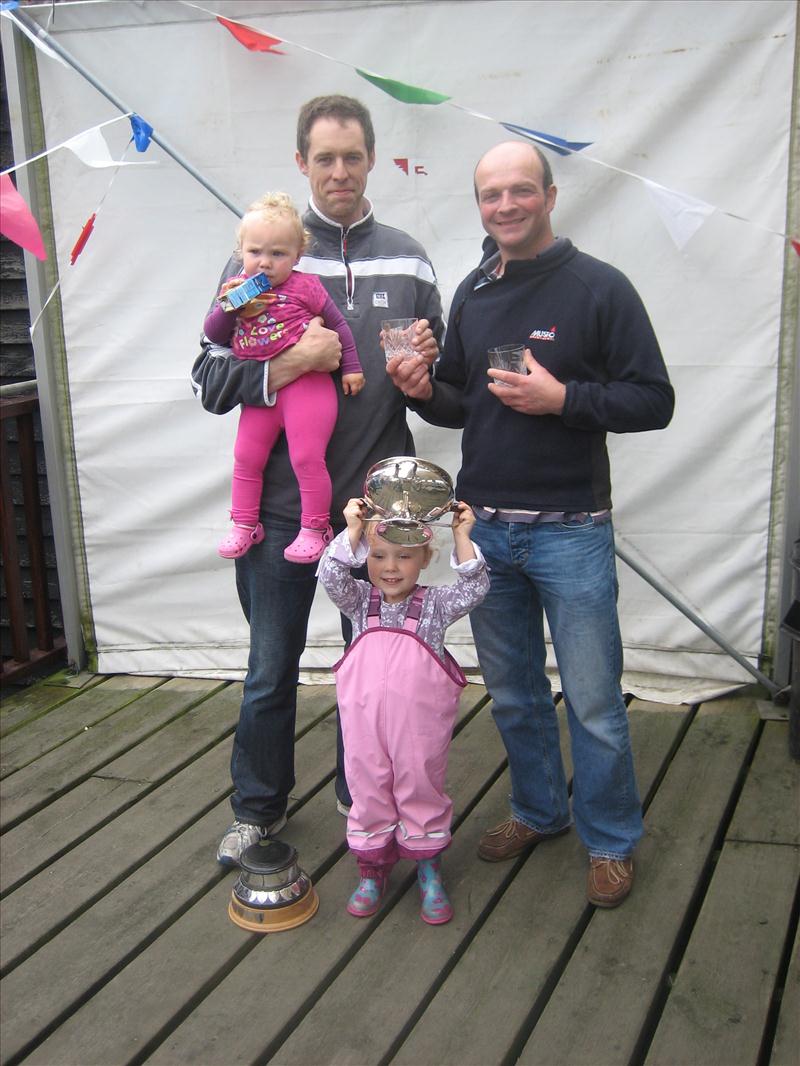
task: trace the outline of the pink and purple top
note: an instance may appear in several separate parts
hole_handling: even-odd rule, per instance
[[[362,373],[353,335],[346,321],[316,275],[293,271],[286,281],[253,299],[236,313],[225,311],[217,302],[205,318],[204,333],[213,343],[231,347],[238,358],[266,361],[298,342],[313,317],[321,316],[326,327],[337,331],[342,345],[341,370],[343,374]]]

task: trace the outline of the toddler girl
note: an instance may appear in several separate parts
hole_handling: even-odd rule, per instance
[[[370,523],[368,536],[364,537],[366,506],[363,499],[351,499],[343,512],[347,525],[322,558],[318,575],[332,601],[353,623],[353,642],[334,668],[345,752],[345,771],[353,802],[347,820],[347,841],[359,865],[360,880],[347,905],[348,913],[360,918],[376,913],[392,867],[399,857],[416,860],[423,921],[435,925],[449,921],[453,912],[441,879],[440,855],[450,842],[452,804],[444,789],[448,750],[460,695],[467,679],[443,645],[446,627],[478,605],[488,592],[489,582],[484,558],[469,536],[476,519],[468,505],[458,502],[451,526],[455,545],[451,562],[457,574],[456,585],[436,587],[418,586],[418,578],[431,559],[430,529],[425,527],[427,543],[417,546],[398,545],[383,538],[384,525]],[[366,561],[370,582],[355,579],[349,571]]]
[[[309,240],[299,215],[286,193],[269,193],[250,206],[238,229],[242,273],[222,283],[217,301],[203,323],[205,334],[212,342],[231,347],[236,357],[264,361],[296,343],[314,316],[321,316],[326,327],[337,330],[342,344],[342,385],[345,395],[355,396],[363,388],[364,379],[350,328],[317,277],[293,270]],[[308,564],[318,560],[332,536],[329,519],[332,490],[324,456],[338,414],[334,380],[327,374],[309,372],[278,391],[273,407],[242,407],[235,446],[231,515],[234,525],[217,549],[224,558],[238,558],[265,537],[259,517],[263,470],[281,429],[286,433],[290,461],[298,481],[301,503],[301,531],[283,554],[288,561]],[[266,274],[270,288],[235,311],[226,309],[222,296],[257,273]]]

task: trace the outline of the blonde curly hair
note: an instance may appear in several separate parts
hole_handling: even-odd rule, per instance
[[[301,252],[305,251],[311,239],[310,233],[304,228],[301,216],[295,207],[290,196],[283,192],[268,192],[250,204],[240,222],[236,232],[237,242],[237,250],[240,254],[244,228],[249,218],[255,216],[266,221],[287,220],[295,229]]]
[[[423,559],[422,564],[423,568],[427,567],[438,552],[434,542],[435,532],[429,525],[422,526],[431,538],[428,542],[420,545],[405,545],[412,550],[421,550]],[[365,525],[364,535],[370,550],[376,543],[379,545],[387,543],[379,531],[381,523],[377,521],[368,521]]]

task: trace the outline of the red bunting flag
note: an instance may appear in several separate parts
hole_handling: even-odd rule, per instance
[[[800,240],[796,239],[792,239],[791,244],[798,256],[800,256]]]
[[[96,218],[96,213],[93,213],[84,225],[80,234],[72,250],[70,258],[70,265],[74,265],[78,257],[83,250],[93,230],[94,223]]]
[[[406,175],[410,175],[410,160],[406,157],[400,157],[398,158],[394,158],[393,161],[397,167],[403,171]],[[428,172],[423,163],[415,163],[413,166],[413,173],[416,175],[423,175],[428,176]]]
[[[248,50],[258,52],[268,52],[274,54],[283,55],[287,53],[277,50],[274,46],[283,42],[279,39],[260,32],[241,23],[231,21],[221,16],[216,16],[218,22],[226,28]]]
[[[45,260],[47,256],[39,227],[27,204],[12,182],[10,174],[0,174],[0,232],[14,243],[33,254],[40,260]]]

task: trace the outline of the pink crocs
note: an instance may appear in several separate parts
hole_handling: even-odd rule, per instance
[[[263,541],[265,535],[263,526],[260,522],[253,528],[234,524],[231,530],[218,545],[218,554],[224,558],[238,558],[244,555],[254,545]]]
[[[327,545],[334,538],[332,529],[329,524],[325,529],[302,528],[295,540],[284,550],[284,556],[287,561],[298,563],[313,563],[320,559]]]

